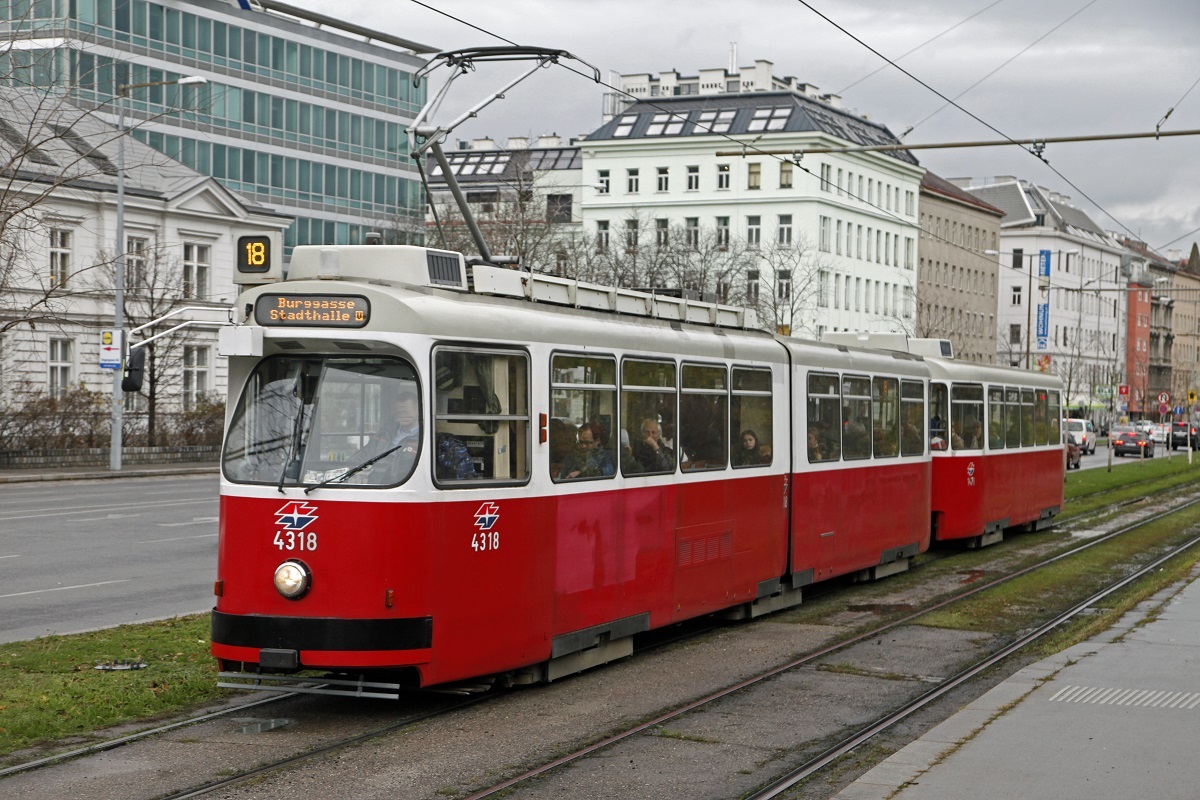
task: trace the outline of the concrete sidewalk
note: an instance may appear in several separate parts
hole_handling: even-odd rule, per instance
[[[957,800],[968,798],[1030,800],[1075,798],[1119,800],[1149,795],[1158,800],[1200,797],[1200,752],[1197,744],[1200,716],[1200,568],[1186,583],[1168,588],[1129,613],[1105,633],[1022,670],[868,772],[836,796],[836,800]]]
[[[219,464],[215,462],[198,462],[192,463],[150,464],[124,465],[117,472],[105,467],[85,467],[0,470],[0,484],[46,481],[87,480],[145,477],[164,477],[197,474],[219,474]]]

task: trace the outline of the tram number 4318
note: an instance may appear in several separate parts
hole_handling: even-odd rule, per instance
[[[284,551],[298,551],[303,552],[316,550],[318,545],[317,532],[276,531],[273,543],[278,549]]]
[[[489,532],[477,532],[473,534],[471,544],[472,549],[477,552],[493,551],[499,549],[500,541],[500,535],[498,531],[491,531]]]

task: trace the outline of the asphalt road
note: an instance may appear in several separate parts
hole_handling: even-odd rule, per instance
[[[65,481],[0,485],[0,642],[23,640],[51,634],[63,634],[211,610],[213,604],[212,589],[215,576],[218,522],[218,476],[206,475],[90,481]]]

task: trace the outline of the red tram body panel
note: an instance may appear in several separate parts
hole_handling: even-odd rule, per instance
[[[492,267],[475,267],[470,288],[462,256],[418,247],[296,248],[289,280],[252,287],[238,301],[246,316],[228,337],[231,392],[224,449],[212,650],[225,676],[257,689],[265,679],[324,693],[373,694],[365,682],[401,674],[420,687],[495,676],[517,682],[545,681],[629,654],[636,633],[715,613],[745,618],[799,603],[802,586],[842,575],[880,577],[901,570],[931,542],[931,518],[941,539],[969,535],[996,520],[1025,525],[1062,504],[1061,446],[973,454],[930,451],[931,374],[953,386],[956,368],[908,354],[795,340],[756,331],[733,309],[594,287]],[[308,669],[348,676],[349,689],[312,689],[291,675]],[[963,492],[962,470],[974,470],[975,484]]]

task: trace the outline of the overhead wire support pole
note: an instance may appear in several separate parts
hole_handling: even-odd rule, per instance
[[[1080,142],[1144,139],[1155,139],[1171,137],[1200,135],[1200,128],[1180,131],[1156,131],[1116,134],[1100,134],[1056,137],[1042,137],[1023,139],[982,140],[976,141],[912,144],[870,145],[839,147],[817,147],[803,149],[802,154],[820,154],[897,151],[932,149],[944,149],[1023,145],[1035,146],[1044,148],[1045,144]],[[757,152],[766,155],[787,155],[797,152],[793,149],[761,149]],[[741,151],[718,151],[716,155],[730,157],[741,155]]]

